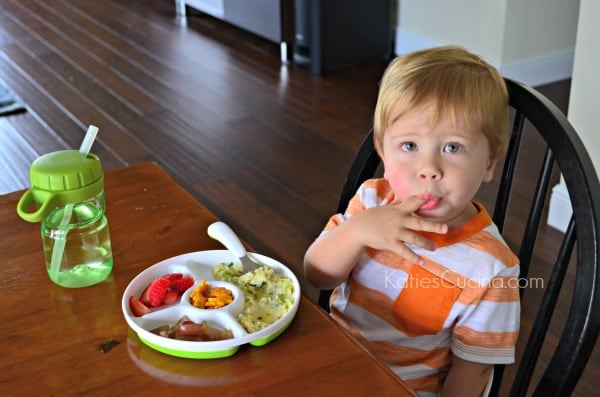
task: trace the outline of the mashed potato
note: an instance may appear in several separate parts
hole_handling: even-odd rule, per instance
[[[251,272],[243,274],[241,266],[230,263],[222,263],[215,266],[213,270],[215,279],[230,282],[238,286],[244,294],[245,301],[243,310],[237,319],[247,332],[252,333],[260,330],[280,319],[283,315],[289,311],[293,304],[294,288],[292,280],[274,272],[272,268],[263,266]]]

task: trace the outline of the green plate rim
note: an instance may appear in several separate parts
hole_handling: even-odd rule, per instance
[[[268,336],[261,338],[256,339],[248,343],[253,346],[258,347],[263,346],[277,338],[280,335],[287,329],[293,320],[294,319],[292,319],[278,330],[272,334]]]
[[[161,352],[169,355],[183,358],[200,359],[209,359],[222,358],[231,356],[236,353],[239,349],[240,345],[234,346],[228,349],[215,351],[187,351],[172,349],[153,343],[143,338],[138,334],[139,339],[145,344],[151,348]]]

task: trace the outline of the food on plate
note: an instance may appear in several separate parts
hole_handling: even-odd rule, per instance
[[[130,308],[134,315],[139,317],[151,312],[155,308],[166,305],[171,305],[178,302],[182,294],[189,288],[193,286],[195,280],[190,276],[185,276],[181,273],[169,273],[155,279],[146,286],[140,297],[130,296],[129,301]]]
[[[232,291],[224,287],[213,287],[206,282],[206,280],[201,280],[200,284],[193,290],[189,297],[191,304],[197,308],[206,309],[215,309],[223,307],[229,304],[233,301],[233,296]]]
[[[211,326],[205,321],[198,323],[194,322],[188,316],[184,316],[171,326],[167,324],[153,329],[151,332],[164,337],[181,340],[192,341],[215,341],[219,340],[232,339],[233,337],[231,330],[227,329],[222,330]]]
[[[151,312],[151,309],[139,300],[139,299],[132,295],[132,296],[129,297],[129,302],[130,308],[132,312],[135,316],[140,317]]]
[[[220,263],[213,268],[215,279],[230,282],[238,286],[244,294],[244,307],[237,319],[248,333],[256,332],[274,323],[290,310],[294,302],[294,286],[292,280],[276,272],[271,267],[265,266],[260,267],[251,272],[243,273],[242,266],[231,263]]]

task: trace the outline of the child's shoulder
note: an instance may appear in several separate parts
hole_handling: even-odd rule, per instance
[[[379,191],[391,191],[391,187],[386,179],[382,178],[370,178],[372,179],[368,179],[363,182],[360,188],[365,189],[375,189]]]
[[[388,181],[383,178],[373,178],[365,181],[362,184],[359,188],[357,193],[357,197],[363,205],[367,208],[375,206],[387,205],[395,199],[395,195]]]
[[[498,259],[507,267],[512,267],[517,266],[520,262],[519,258],[508,244],[499,230],[496,224],[492,223],[482,230],[482,234],[488,238],[481,238],[487,242],[487,244],[481,244],[486,246],[486,251],[490,254]]]

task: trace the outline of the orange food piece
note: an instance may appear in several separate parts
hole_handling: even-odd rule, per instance
[[[204,294],[208,290],[209,286],[206,282],[206,280],[201,280],[201,283],[194,290],[190,295],[190,301],[193,306],[200,308],[204,308],[207,299]]]
[[[201,280],[201,282],[190,295],[190,301],[194,307],[205,309],[214,309],[226,306],[233,301],[233,295],[231,291],[223,287],[211,287],[205,280]]]

